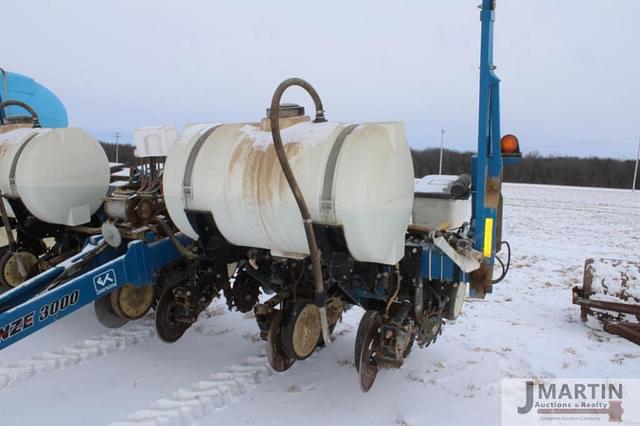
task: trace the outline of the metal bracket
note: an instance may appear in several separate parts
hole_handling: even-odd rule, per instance
[[[441,236],[440,236],[433,239],[434,245],[441,249],[463,272],[468,273],[472,272],[480,268],[480,259],[482,258],[482,254],[474,250],[473,250],[468,254],[462,254],[458,252]]]

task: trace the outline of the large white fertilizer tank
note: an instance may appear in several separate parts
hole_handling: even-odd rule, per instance
[[[282,137],[289,161],[310,209],[314,224],[341,227],[350,253],[358,261],[393,265],[404,256],[405,233],[410,220],[413,202],[413,165],[401,122],[354,124],[329,122],[313,124],[307,116],[298,115],[281,118]],[[268,118],[258,123],[226,124],[201,124],[188,127],[167,157],[163,184],[166,204],[171,219],[182,232],[196,240],[199,236],[189,220],[187,211],[210,213],[219,231],[226,240],[234,245],[270,249],[273,255],[296,258],[308,255],[309,251],[300,213],[276,156]]]

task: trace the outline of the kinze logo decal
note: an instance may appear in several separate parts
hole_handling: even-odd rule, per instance
[[[25,330],[33,326],[34,322],[35,312],[31,312],[19,318],[10,323],[0,327],[0,341],[7,340],[15,336]]]
[[[94,277],[93,281],[95,290],[97,295],[104,293],[112,289],[117,286],[116,274],[114,269],[110,269]]]

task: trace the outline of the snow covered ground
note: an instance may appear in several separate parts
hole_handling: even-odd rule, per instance
[[[500,379],[512,377],[585,377],[640,378],[640,347],[602,331],[598,322],[580,323],[579,308],[571,304],[571,288],[580,282],[585,257],[616,257],[636,259],[640,250],[640,192],[527,185],[505,185],[505,238],[511,242],[514,253],[511,273],[485,301],[468,301],[459,320],[448,323],[436,344],[424,350],[415,348],[402,369],[381,371],[371,392],[361,394],[352,360],[355,332],[362,312],[353,308],[338,327],[334,344],[279,375],[266,367],[264,342],[260,341],[253,318],[226,310],[223,302],[215,302],[180,342],[169,346],[159,341],[149,318],[115,331],[106,330],[95,321],[91,306],[0,353],[0,425],[138,425],[167,424],[200,426],[245,424],[304,425],[421,425],[456,424],[495,425],[500,423]]]

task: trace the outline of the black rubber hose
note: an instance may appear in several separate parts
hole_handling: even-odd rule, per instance
[[[177,238],[174,233],[169,226],[163,219],[159,217],[155,217],[154,222],[158,224],[170,240],[176,249],[181,255],[187,259],[197,261],[199,257],[184,246],[182,244]]]
[[[17,106],[22,108],[26,110],[31,115],[32,119],[33,127],[38,129],[40,126],[39,117],[35,110],[29,105],[24,102],[16,100],[7,100],[0,103],[0,110],[2,110],[8,106]]]
[[[501,266],[502,273],[498,278],[492,281],[492,284],[496,284],[500,282],[505,278],[509,271],[511,262],[511,248],[509,242],[505,241],[502,241],[502,245],[505,245],[507,248],[507,260],[506,265],[497,255],[495,258]]]
[[[276,89],[272,98],[270,113],[271,132],[277,157],[301,213],[311,259],[315,294],[314,300],[320,311],[321,323],[323,338],[326,343],[330,342],[328,326],[326,315],[326,293],[321,266],[321,256],[315,236],[311,215],[304,197],[289,163],[286,154],[280,134],[279,112],[280,102],[285,91],[292,86],[297,86],[306,90],[313,100],[316,112],[314,123],[326,122],[323,105],[319,96],[315,89],[307,81],[297,78],[291,78],[282,82]]]

